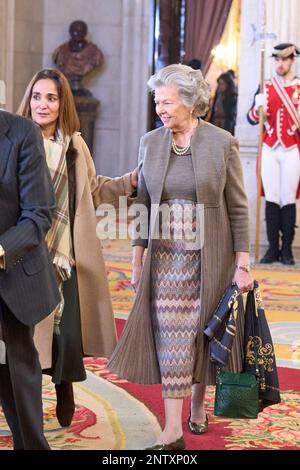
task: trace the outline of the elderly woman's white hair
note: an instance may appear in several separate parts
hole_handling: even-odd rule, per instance
[[[155,74],[151,76],[147,83],[149,88],[153,92],[158,88],[164,86],[176,86],[180,97],[182,101],[189,109],[193,110],[193,115],[196,117],[200,117],[205,115],[209,109],[210,89],[200,70],[195,70],[186,65],[180,64],[172,64],[161,69]]]

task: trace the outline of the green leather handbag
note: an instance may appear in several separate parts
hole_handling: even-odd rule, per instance
[[[214,410],[214,414],[217,416],[231,418],[249,418],[256,419],[259,412],[259,384],[255,375],[247,372],[237,373],[222,371],[219,370],[217,374],[216,383],[216,388]]]
[[[253,345],[254,361],[254,366],[255,374],[250,372],[245,372],[237,373],[225,371],[219,367],[217,368],[215,400],[214,407],[214,414],[221,417],[236,418],[256,419],[260,410],[259,383],[260,378],[258,360],[258,350],[256,341],[255,340]],[[254,316],[258,316],[256,304],[254,301],[251,310],[251,329],[254,337]],[[254,298],[254,292],[252,291],[247,294]]]

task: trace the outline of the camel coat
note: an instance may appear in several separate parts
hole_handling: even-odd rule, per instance
[[[117,207],[119,196],[130,196],[134,189],[131,185],[129,174],[114,179],[104,176],[97,176],[92,158],[87,146],[79,133],[75,133],[72,138],[73,144],[78,153],[75,163],[76,193],[76,201],[73,234],[74,249],[77,273],[81,319],[81,324],[83,351],[85,355],[98,356],[110,356],[116,344],[116,334],[113,314],[101,244],[96,235],[96,220],[95,209],[102,203],[110,203]],[[51,367],[52,342],[54,322],[53,314],[36,326],[34,340],[39,353],[42,369]]]
[[[203,333],[204,328],[226,289],[231,284],[235,268],[235,251],[249,252],[249,233],[248,204],[243,185],[243,175],[238,150],[238,141],[225,131],[201,120],[191,140],[191,152],[196,184],[197,202],[203,204],[204,216],[204,243],[201,253],[200,325],[195,344],[196,349],[193,381],[210,385],[215,383],[215,368],[209,359],[209,344]],[[150,280],[151,250],[151,238],[156,222],[154,216],[154,223],[150,229],[149,243],[142,274],[133,308],[125,327],[123,334],[109,362],[108,368],[120,376],[134,382],[148,384],[161,382],[159,366],[157,359],[152,323]],[[141,171],[140,176],[137,203],[141,195],[148,194],[149,203],[158,205],[160,202],[171,151],[171,131],[163,127],[148,133],[141,139],[140,150]],[[228,370],[240,371],[243,364],[243,330],[244,322],[242,302],[240,298],[240,304],[237,329]]]

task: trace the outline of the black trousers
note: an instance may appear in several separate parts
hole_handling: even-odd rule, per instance
[[[33,342],[34,327],[24,325],[13,315],[0,297],[0,319],[2,327],[3,338],[6,345],[6,364],[0,364],[0,401],[8,424],[13,435],[14,449],[35,450],[50,450],[49,446],[43,434],[42,382],[42,373],[39,361],[38,353]]]

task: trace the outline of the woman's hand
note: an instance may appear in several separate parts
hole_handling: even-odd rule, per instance
[[[131,284],[135,292],[137,291],[139,284],[143,267],[142,263],[133,263],[132,266],[132,273]]]
[[[238,288],[241,293],[245,293],[254,289],[254,281],[250,273],[243,270],[238,267],[237,267],[234,274],[233,280],[232,282],[236,284]]]
[[[132,186],[136,188],[138,184],[138,167],[136,167],[130,175],[131,183]]]

